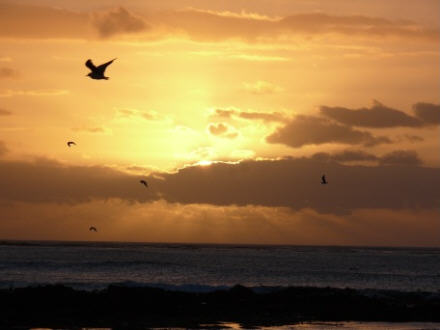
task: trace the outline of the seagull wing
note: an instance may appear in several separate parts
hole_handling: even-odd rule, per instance
[[[91,59],[88,59],[85,63],[86,67],[88,67],[91,71],[95,71],[97,68],[93,63]]]
[[[100,65],[97,67],[96,68],[100,73],[104,74],[105,69],[106,71],[107,66],[111,64],[115,60],[117,59],[115,58],[116,59],[112,59],[112,60]]]

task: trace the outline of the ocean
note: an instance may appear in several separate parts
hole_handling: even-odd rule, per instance
[[[61,284],[78,289],[88,290],[101,289],[115,283],[130,286],[150,286],[183,291],[194,291],[207,292],[240,284],[257,290],[266,290],[270,287],[304,286],[365,289],[386,289],[402,291],[440,292],[440,248],[349,247],[331,246],[278,246],[187,244],[169,244],[80,242],[2,241],[0,245],[0,289],[52,284]]]

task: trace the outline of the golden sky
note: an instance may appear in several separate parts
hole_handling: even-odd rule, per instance
[[[0,0],[0,239],[103,240],[165,242],[201,242],[228,243],[390,245],[440,246],[440,2],[436,0],[221,0],[132,0],[118,1]],[[96,65],[117,58],[106,70],[109,80],[91,80],[84,64],[89,57]],[[320,185],[320,178],[325,172],[329,185]],[[87,231],[90,224],[98,227],[98,233]],[[150,183],[147,189],[139,183],[142,178]],[[67,148],[67,141],[76,141],[76,146]]]

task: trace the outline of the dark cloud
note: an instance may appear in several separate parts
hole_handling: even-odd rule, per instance
[[[272,161],[245,161],[238,164],[217,163],[205,168],[195,167],[185,168],[174,174],[163,175],[163,180],[157,183],[164,199],[171,202],[188,203],[203,203],[219,205],[242,205],[283,206],[295,209],[312,208],[319,212],[341,213],[360,208],[433,208],[438,207],[439,193],[437,187],[440,182],[440,169],[426,168],[414,166],[380,166],[376,167],[356,166],[346,166],[333,162],[329,163],[307,159],[287,159]],[[326,186],[320,185],[319,180],[324,172],[330,183]]]
[[[325,162],[309,159],[293,159],[254,161],[244,161],[238,164],[216,163],[209,166],[196,166],[186,167],[174,173],[156,173],[147,177],[150,186],[148,192],[138,183],[139,177],[105,167],[66,166],[52,161],[40,160],[34,162],[0,161],[0,182],[9,189],[0,189],[0,199],[7,201],[42,203],[46,202],[75,204],[95,200],[104,200],[115,198],[129,201],[148,202],[160,198],[172,203],[191,204],[207,204],[223,206],[236,205],[240,206],[255,205],[274,207],[286,207],[296,210],[309,208],[321,213],[343,214],[356,209],[430,209],[437,208],[439,199],[440,169],[415,166],[347,166],[332,162]],[[324,172],[327,176],[329,184],[325,186],[320,184],[320,177]]]
[[[212,123],[208,125],[208,130],[212,135],[221,137],[232,138],[236,138],[238,135],[238,133],[232,130],[227,124],[223,123]]]
[[[382,165],[404,165],[415,166],[420,165],[422,164],[422,160],[420,159],[418,155],[415,151],[403,150],[397,150],[386,154],[379,159],[379,163]]]
[[[214,115],[215,116],[225,118],[229,118],[236,117],[251,120],[261,120],[267,122],[285,122],[287,119],[285,115],[279,112],[256,112],[250,111],[230,110],[216,109]]]
[[[323,152],[317,153],[311,156],[311,160],[324,161],[333,161],[341,163],[358,162],[362,162],[366,161],[371,162],[375,162],[381,165],[394,165],[417,166],[422,165],[422,161],[418,155],[417,152],[408,150],[396,150],[385,154],[381,156],[377,156],[373,154],[360,150],[343,150],[345,151],[330,154]]]
[[[5,78],[15,78],[19,76],[18,71],[12,68],[6,67],[0,67],[0,79]]]
[[[346,125],[373,128],[381,128],[405,126],[410,127],[417,127],[422,125],[422,122],[418,119],[408,115],[402,111],[390,108],[376,101],[371,108],[350,109],[342,107],[335,107],[321,106],[320,111],[323,115]]]
[[[367,161],[377,161],[378,157],[370,153],[360,150],[344,150],[344,151],[336,153],[331,154],[323,152],[314,154],[311,158],[317,160],[328,161],[330,160],[344,163],[344,162]]]
[[[438,104],[424,103],[417,103],[413,105],[413,109],[415,113],[416,116],[421,120],[428,125],[436,125],[440,124],[440,105]]]
[[[136,16],[123,7],[119,7],[106,12],[100,13],[95,13],[92,17],[92,24],[97,28],[99,32],[101,37],[109,37],[115,35],[115,34],[140,32],[148,28],[148,24],[140,17]]]
[[[13,113],[5,109],[0,108],[0,116],[8,116],[12,114]]]
[[[350,144],[355,145],[362,144],[366,146],[372,146],[384,143],[392,143],[387,137],[376,137],[368,132],[356,130],[348,126],[332,122],[324,118],[298,115],[284,126],[278,129],[266,138],[267,143],[275,143],[284,144],[291,147],[296,148],[312,144],[335,143]]]
[[[138,177],[127,174],[107,167],[97,166],[68,166],[46,159],[39,159],[32,162],[8,161],[0,161],[0,176],[2,184],[9,189],[0,189],[0,199],[33,202],[79,203],[99,199],[119,198],[131,201],[135,200],[144,202],[152,198],[153,194],[142,194],[142,190],[138,190]]]

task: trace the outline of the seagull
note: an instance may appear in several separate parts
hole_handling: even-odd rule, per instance
[[[99,80],[102,79],[108,80],[110,78],[103,75],[108,65],[110,65],[116,58],[110,61],[105,63],[98,66],[94,65],[91,59],[88,59],[85,64],[91,71],[87,76],[91,77],[90,78]]]
[[[321,178],[321,184],[327,184],[328,182],[326,180],[325,173]]]
[[[148,187],[148,183],[144,180],[142,180],[138,181],[146,187]]]
[[[93,231],[97,232],[97,231],[96,227],[92,226],[89,228],[89,231]]]
[[[72,141],[68,141],[67,144],[68,147],[71,147],[72,145],[76,145],[76,143]]]

